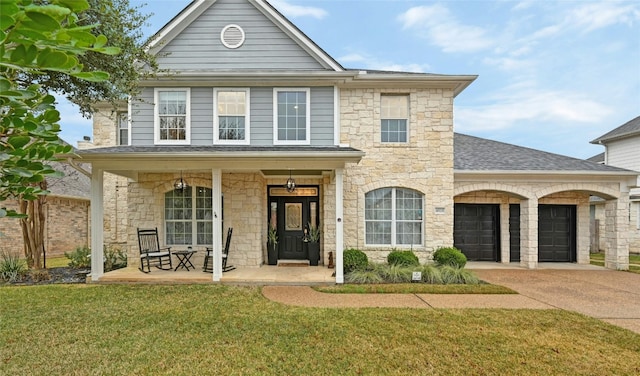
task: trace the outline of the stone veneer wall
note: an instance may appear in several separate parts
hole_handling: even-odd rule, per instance
[[[104,173],[103,183],[104,201],[104,220],[103,233],[105,245],[120,248],[127,248],[128,227],[127,202],[129,182],[127,178],[108,173]],[[82,142],[77,146],[81,149],[98,147],[117,146],[117,112],[126,112],[126,104],[124,104],[116,110],[109,104],[99,106],[97,111],[93,115],[93,136],[94,138],[92,143]]]
[[[630,203],[629,210],[629,229],[628,233],[629,253],[640,254],[640,219],[639,215],[640,207],[640,202],[635,201]],[[605,202],[591,203],[595,208],[595,219],[599,219],[599,249],[600,251],[604,250],[606,241],[605,234],[606,225],[605,210]]]
[[[412,248],[422,262],[430,260],[432,251],[438,247],[452,245],[453,236],[453,91],[440,89],[409,90],[385,89],[341,89],[340,96],[341,126],[341,142],[367,153],[358,165],[350,165],[345,168],[344,178],[344,248],[355,247],[366,252],[372,261],[384,261],[391,248],[410,249],[402,246],[373,247],[365,245],[364,197],[367,192],[384,187],[403,187],[419,191],[424,195],[423,244]],[[380,95],[393,94],[409,94],[410,117],[409,122],[409,142],[405,144],[389,144],[380,142]],[[436,214],[436,208],[444,208],[444,214]]]
[[[85,200],[53,196],[48,196],[45,208],[47,220],[45,230],[45,248],[47,258],[61,256],[66,252],[71,252],[77,247],[87,246],[89,242],[89,201]],[[0,252],[5,252],[15,255],[23,255],[23,244],[22,231],[19,220],[11,218],[1,218],[0,223]],[[1,204],[9,209],[17,210],[19,205],[14,201],[6,201]]]

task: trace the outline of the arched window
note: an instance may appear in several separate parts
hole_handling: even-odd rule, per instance
[[[188,187],[183,190],[174,190],[170,191],[165,194],[165,223],[166,245],[209,245],[213,244],[212,235],[212,189],[204,187]]]
[[[365,237],[367,245],[387,245],[392,246],[423,245],[422,231],[423,227],[423,196],[420,192],[410,189],[389,187],[371,191],[365,194]]]

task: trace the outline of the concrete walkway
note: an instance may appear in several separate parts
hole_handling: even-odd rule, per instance
[[[640,333],[640,275],[631,273],[606,270],[601,268],[593,270],[568,270],[546,269],[531,270],[515,269],[495,269],[473,270],[481,279],[494,284],[505,286],[517,291],[519,295],[425,294],[330,294],[318,292],[307,286],[265,286],[262,291],[265,297],[284,304],[311,307],[389,307],[412,308],[484,308],[531,309],[562,309],[578,312]]]

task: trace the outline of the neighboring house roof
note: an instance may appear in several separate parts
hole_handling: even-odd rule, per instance
[[[458,171],[508,171],[521,172],[530,171],[597,172],[608,173],[637,174],[636,172],[579,159],[505,143],[467,135],[455,133],[454,140],[454,169]]]
[[[605,153],[603,152],[586,159],[589,161],[597,163],[604,163],[605,159]]]
[[[640,135],[640,115],[624,124],[601,136],[590,142],[593,144],[602,144],[619,139]]]
[[[90,178],[81,173],[67,163],[61,162],[52,162],[51,165],[55,170],[63,172],[64,176],[60,178],[47,178],[48,188],[52,195],[83,199],[90,199]],[[82,167],[90,170],[90,166],[85,166]]]

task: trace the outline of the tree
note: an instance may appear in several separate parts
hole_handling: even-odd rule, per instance
[[[111,56],[120,52],[119,48],[106,46],[107,38],[103,35],[92,35],[93,25],[82,25],[78,15],[89,8],[88,0],[54,0],[36,4],[30,0],[1,0],[0,5],[0,202],[13,197],[21,201],[21,214],[0,208],[0,217],[12,216],[21,218],[23,230],[31,228],[32,234],[23,233],[25,240],[25,255],[30,267],[41,268],[40,257],[43,246],[43,231],[41,209],[37,204],[43,202],[42,196],[47,194],[45,177],[60,175],[48,163],[58,159],[58,155],[71,152],[71,148],[58,138],[60,114],[55,108],[54,99],[43,86],[25,81],[25,77],[36,77],[53,73],[89,82],[102,83],[110,77],[105,71],[88,71],[78,58],[89,52]]]
[[[141,13],[141,6],[132,7],[129,0],[88,0],[90,7],[78,14],[79,18],[77,22],[79,26],[95,25],[92,31],[94,35],[104,35],[112,46],[120,47],[121,53],[107,56],[94,50],[78,56],[79,61],[87,71],[104,71],[110,74],[110,80],[100,82],[88,81],[75,77],[69,77],[63,72],[54,71],[40,72],[35,74],[27,73],[22,77],[25,82],[33,82],[38,83],[49,90],[65,95],[68,100],[78,105],[83,116],[88,117],[94,112],[93,104],[106,101],[115,106],[117,102],[121,101],[137,91],[137,83],[143,78],[156,72],[157,68],[155,57],[147,51],[142,32],[142,28],[146,23],[150,15]]]

